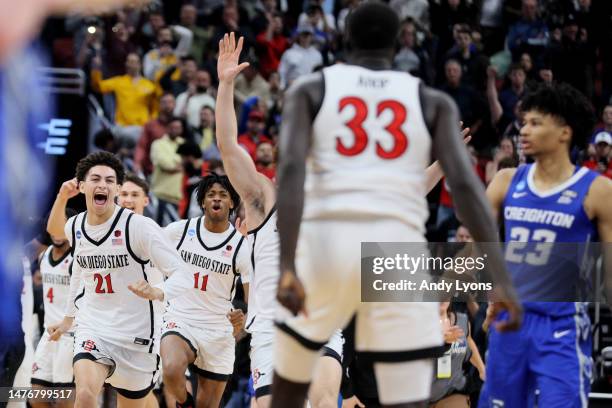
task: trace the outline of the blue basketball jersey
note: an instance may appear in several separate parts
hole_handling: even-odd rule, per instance
[[[599,174],[583,167],[577,167],[572,177],[560,185],[548,191],[538,191],[533,180],[536,164],[528,164],[518,168],[513,178],[503,203],[503,212],[506,247],[505,257],[511,277],[520,298],[524,303],[525,310],[553,316],[571,315],[584,312],[583,304],[567,301],[578,298],[580,292],[585,292],[585,280],[582,275],[589,252],[589,242],[598,241],[596,225],[586,214],[583,207],[584,201],[592,183]]]

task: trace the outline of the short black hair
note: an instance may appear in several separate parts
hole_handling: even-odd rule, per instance
[[[130,182],[136,185],[141,188],[148,197],[149,191],[149,184],[142,178],[133,173],[127,173],[124,178],[124,183],[129,182]]]
[[[196,188],[197,192],[197,199],[198,205],[202,206],[206,194],[212,187],[216,183],[220,184],[225,190],[227,190],[234,205],[234,209],[230,211],[230,214],[237,209],[240,203],[240,197],[231,184],[227,176],[221,176],[213,172],[211,172],[200,180]]]
[[[99,165],[110,167],[115,171],[118,184],[122,184],[125,176],[125,171],[122,163],[116,156],[111,153],[103,151],[92,153],[83,158],[77,163],[76,174],[77,181],[84,181],[89,170],[93,167]]]
[[[572,137],[570,146],[570,150],[575,146],[583,148],[592,132],[595,122],[595,118],[592,106],[588,99],[580,92],[573,87],[567,84],[562,83],[550,85],[542,84],[533,91],[526,94],[521,101],[521,109],[523,112],[534,111],[550,115],[568,126],[572,129]]]
[[[353,49],[360,50],[374,50],[393,49],[399,34],[400,22],[399,18],[395,11],[388,5],[378,1],[371,1],[362,3],[358,6],[348,15],[346,27],[348,39],[349,43]]]
[[[525,74],[525,69],[521,64],[517,62],[518,63],[512,63],[509,68],[508,70],[508,74],[510,74],[514,71],[518,71],[519,70],[524,72]]]
[[[202,151],[198,144],[192,141],[185,141],[184,143],[178,146],[176,153],[180,156],[185,156],[189,157],[202,158]]]
[[[115,138],[114,133],[109,129],[105,128],[97,132],[94,136],[94,146],[100,149],[106,149],[109,143],[115,143]]]
[[[189,54],[188,55],[182,56],[180,60],[181,60],[182,63],[184,63],[188,61],[191,61],[197,64],[197,62],[194,56]]]

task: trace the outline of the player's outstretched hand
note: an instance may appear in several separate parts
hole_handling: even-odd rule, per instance
[[[58,193],[61,198],[67,201],[71,198],[76,196],[79,194],[78,183],[77,178],[72,179],[67,181],[62,184]]]
[[[355,395],[347,399],[344,399],[342,403],[342,408],[353,408],[357,407],[361,408],[365,408],[365,406]]]
[[[305,304],[305,292],[303,286],[295,272],[289,271],[282,272],[279,282],[277,297],[278,301],[295,315],[302,312],[306,315]]]
[[[51,341],[56,341],[65,333],[71,328],[73,323],[74,319],[73,317],[64,317],[64,319],[60,322],[49,326],[47,329]]]
[[[240,55],[243,45],[243,37],[240,37],[236,45],[235,35],[233,32],[229,34],[225,34],[223,38],[219,42],[219,53],[217,67],[217,71],[219,82],[230,83],[233,81],[242,70],[249,66],[249,63],[238,64]]]
[[[129,290],[138,296],[150,300],[156,300],[163,301],[164,297],[164,294],[162,290],[157,288],[152,287],[149,283],[144,280],[142,280],[132,284],[128,285]]]
[[[237,338],[244,328],[245,324],[245,316],[242,310],[238,309],[228,312],[227,317],[233,327],[233,336]]]

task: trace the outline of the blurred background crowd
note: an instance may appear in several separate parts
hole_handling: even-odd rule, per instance
[[[96,97],[100,107],[90,121],[91,147],[119,153],[127,167],[150,180],[154,204],[151,216],[163,225],[175,219],[199,214],[191,201],[195,177],[210,169],[223,171],[215,138],[216,56],[220,37],[231,30],[245,37],[244,58],[251,64],[236,81],[236,98],[240,143],[255,161],[260,172],[275,179],[276,146],[284,92],[294,79],[330,64],[346,62],[346,48],[343,38],[346,15],[361,0],[158,0],[143,7],[127,7],[118,12],[94,18],[75,16],[48,20],[40,37],[52,51],[53,67],[80,68],[87,74],[88,92]],[[485,185],[499,169],[530,160],[522,154],[518,140],[520,125],[520,97],[537,83],[568,82],[589,97],[600,119],[589,145],[572,153],[575,160],[612,178],[611,150],[612,140],[612,2],[602,0],[390,0],[390,4],[403,19],[394,62],[395,69],[409,72],[447,93],[457,102],[464,125],[470,128],[473,138],[469,145],[475,170]],[[431,215],[428,232],[436,240],[454,236],[457,226],[451,194],[444,182],[429,195]]]

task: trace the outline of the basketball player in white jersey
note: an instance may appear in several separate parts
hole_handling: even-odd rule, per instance
[[[302,406],[311,379],[318,351],[337,328],[344,327],[356,313],[355,350],[373,362],[381,404],[385,406],[424,407],[429,396],[434,357],[439,355],[443,344],[436,303],[360,303],[360,242],[425,242],[424,227],[427,216],[425,170],[430,161],[432,143],[454,193],[458,212],[478,242],[496,242],[498,238],[481,183],[476,178],[459,134],[457,109],[448,96],[424,86],[409,74],[390,71],[399,25],[398,16],[383,2],[366,2],[357,7],[348,17],[347,32],[350,45],[350,64],[333,66],[299,79],[286,94],[281,132],[278,200],[281,253],[281,275],[278,299],[296,315],[277,327],[275,373],[272,406],[276,408]],[[488,254],[489,267],[502,275],[495,283],[509,284],[500,250]],[[511,288],[503,294],[515,325],[519,319],[520,309]]]
[[[180,297],[169,302],[162,327],[161,353],[165,386],[177,401],[177,407],[188,407],[215,408],[219,406],[228,378],[233,371],[235,354],[235,342],[232,325],[226,316],[230,313],[239,275],[247,295],[249,277],[251,270],[249,245],[244,238],[230,223],[230,214],[238,207],[240,199],[227,178],[213,173],[201,179],[197,187],[197,199],[204,212],[203,216],[173,223],[164,228],[166,235],[192,270],[192,286]],[[184,373],[189,364],[198,377],[197,403],[187,391]]]
[[[52,244],[39,257],[39,263],[43,286],[44,326],[46,330],[50,325],[62,321],[65,305],[69,295],[70,281],[70,264],[72,260],[71,249],[67,239],[59,239],[55,236],[51,235]],[[49,341],[49,335],[45,330],[36,349],[32,371],[31,381],[33,388],[44,389],[58,387],[70,387],[74,385],[72,363],[74,340],[74,333],[71,329],[56,342]],[[58,400],[55,406],[66,407],[72,406],[72,400]],[[33,408],[40,408],[48,406],[47,403],[30,401]],[[76,211],[67,208],[65,212],[66,218],[75,215]]]
[[[143,215],[145,207],[149,204],[149,187],[146,181],[135,175],[129,173],[125,175],[124,180],[120,187],[117,204],[123,208],[131,210],[136,214]],[[78,181],[74,178],[63,183],[54,204],[54,209],[48,220],[47,232],[61,233],[61,239],[68,241],[64,234],[64,227],[67,221],[67,217],[61,212],[66,206],[69,199],[79,194]],[[163,281],[163,274],[149,263],[144,267],[151,284],[157,284]],[[161,319],[164,309],[164,305],[160,302],[154,302],[155,315],[160,317],[156,326],[161,327]],[[155,396],[152,391],[146,397],[147,403],[145,408],[155,408],[159,405]],[[70,368],[72,374],[72,354],[70,357]],[[65,307],[65,300],[61,307]]]
[[[85,194],[87,211],[69,219],[64,231],[74,250],[74,256],[69,298],[63,322],[49,328],[51,340],[57,339],[70,328],[77,317],[73,366],[76,385],[76,407],[95,407],[97,395],[106,381],[118,391],[118,407],[145,407],[146,397],[157,378],[159,362],[159,339],[153,302],[140,299],[129,291],[128,286],[146,277],[145,265],[151,260],[165,275],[173,275],[166,282],[160,283],[167,300],[179,295],[182,289],[190,285],[190,272],[178,254],[164,236],[161,229],[151,220],[115,205],[114,200],[124,176],[122,163],[109,152],[96,152],[81,160],[77,166],[77,178],[80,192]],[[82,298],[77,312],[75,301],[77,297]],[[85,288],[83,292],[77,293],[82,280]]]
[[[257,172],[254,163],[248,154],[237,142],[237,128],[235,112],[233,103],[234,79],[246,65],[237,65],[242,41],[237,46],[233,32],[220,41],[220,54],[218,60],[218,73],[220,80],[217,97],[216,114],[216,137],[226,173],[244,203],[246,223],[249,231],[247,236],[253,252],[253,272],[250,285],[246,330],[252,334],[250,358],[254,389],[258,408],[265,408],[269,406],[273,369],[273,353],[274,321],[277,305],[275,298],[279,274],[279,239],[277,229],[275,206],[276,196],[275,186],[267,177]],[[340,331],[337,331],[327,346],[318,366],[320,381],[315,381],[310,399],[313,408],[336,407],[341,378],[341,359],[343,342]]]
[[[233,33],[220,41],[220,54],[218,60],[218,74],[222,77],[217,96],[217,139],[226,171],[245,203],[247,225],[250,230],[248,235],[254,248],[254,276],[251,280],[251,292],[247,322],[247,328],[252,334],[251,349],[252,372],[258,407],[268,407],[270,399],[270,388],[274,354],[272,347],[273,343],[273,321],[277,305],[271,293],[276,291],[279,274],[278,256],[279,246],[274,207],[276,196],[275,188],[268,178],[257,173],[251,159],[237,143],[236,138],[237,129],[233,104],[233,80],[248,64],[238,64],[242,42],[241,38],[236,45]],[[341,380],[341,360],[343,340],[338,329],[323,348],[323,357],[318,361],[314,379],[309,391],[309,401],[313,407],[331,407],[337,404],[338,391]],[[443,175],[438,165],[434,164],[426,170],[427,189],[433,188]],[[466,144],[469,140],[468,128],[464,134]]]

